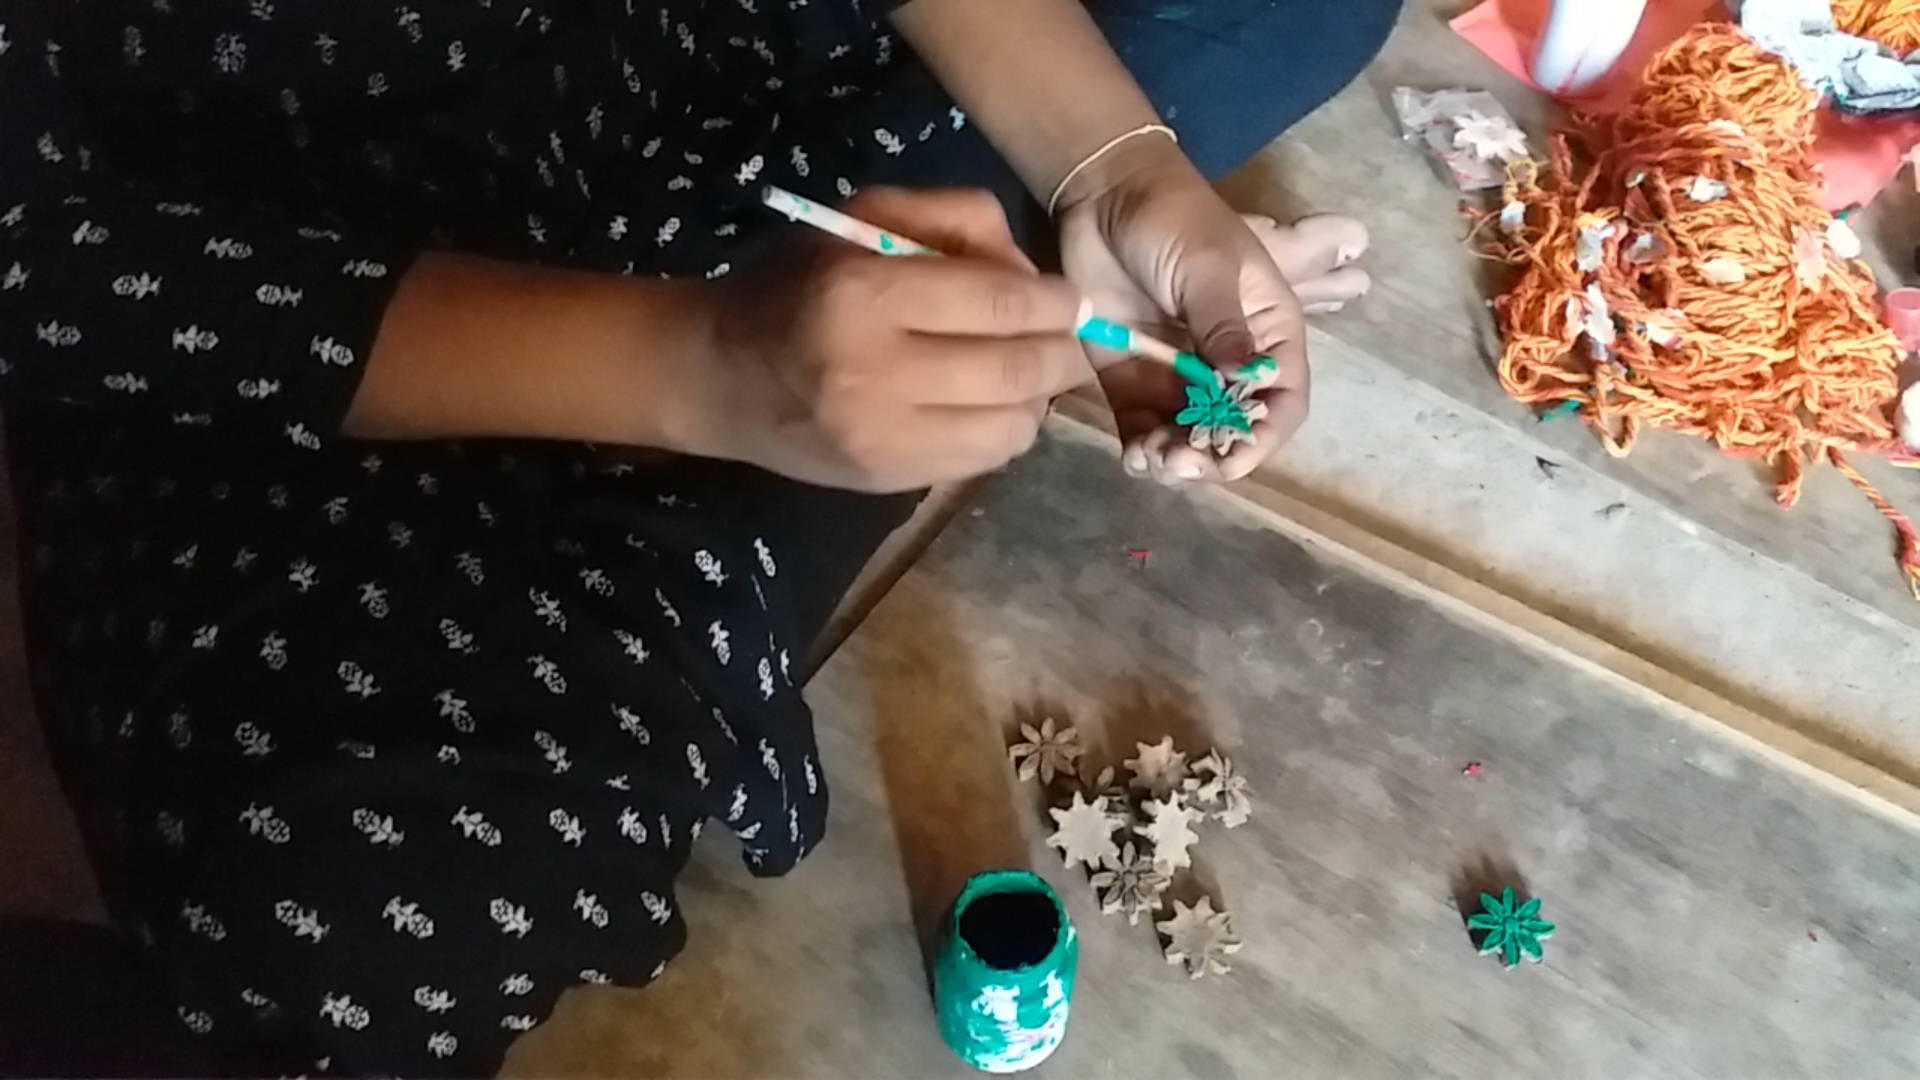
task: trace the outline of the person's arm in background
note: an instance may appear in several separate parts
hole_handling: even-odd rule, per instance
[[[7,412],[140,428],[158,450],[171,440],[216,438],[237,453],[313,453],[344,439],[540,438],[604,442],[744,460],[821,484],[900,490],[995,469],[1030,443],[1051,396],[1091,375],[1070,332],[1080,301],[1064,280],[1040,277],[1016,248],[995,202],[981,193],[869,193],[863,211],[892,228],[974,258],[891,261],[812,238],[788,244],[767,268],[715,282],[634,280],[429,252],[382,229],[285,205],[270,177],[259,191],[207,190],[204,183],[143,175],[108,152],[121,144],[98,129],[131,122],[116,112],[131,79],[146,100],[203,77],[237,109],[281,107],[268,70],[257,86],[241,78],[272,61],[272,47],[312,47],[304,37],[254,35],[244,66],[236,56],[223,68],[184,52],[163,73],[159,60],[190,46],[165,19],[140,36],[131,60],[109,9],[26,5],[10,26],[0,59],[0,391]]]
[[[273,211],[221,202],[174,202],[142,185],[99,184],[79,203],[1,182],[0,297],[0,402],[9,413],[43,410],[148,429],[148,439],[219,437],[237,452],[317,452],[341,439],[512,437],[599,442],[742,460],[822,485],[900,491],[993,470],[1030,446],[1051,397],[1092,376],[1073,336],[1080,297],[1062,278],[1036,275],[1018,252],[992,196],[974,192],[870,192],[860,211],[886,226],[980,258],[892,259],[806,236],[757,271],[714,282],[639,280],[396,248],[343,227],[303,227]]]
[[[1239,445],[1225,461],[1186,446],[1167,421],[1180,402],[1180,387],[1162,370],[1132,362],[1107,367],[1102,379],[1126,448],[1127,469],[1167,481],[1243,476],[1286,440],[1306,417],[1308,379],[1302,317],[1289,289],[1259,242],[1169,139],[1152,132],[1125,140],[1073,176],[1057,205],[1065,269],[1104,313],[1144,321],[1167,319],[1183,325],[1204,357],[1231,372],[1261,351],[1280,361],[1263,396],[1271,415],[1255,425],[1258,443]],[[1151,104],[1078,0],[909,0],[892,17],[898,30],[1044,205],[1074,168],[1119,135],[1160,121]]]
[[[1150,102],[1109,46],[1080,0],[909,0],[894,16],[895,26],[965,112],[976,122],[1042,205],[1072,169],[1116,135],[1161,120]],[[1112,153],[1074,179],[1076,189],[1094,190],[1124,155]],[[1161,136],[1140,139],[1141,148],[1169,149]]]
[[[1071,330],[1078,320],[1080,297],[1062,278],[1038,275],[1018,250],[996,201],[987,192],[875,189],[862,194],[852,208],[863,217],[960,257],[891,259],[808,233],[756,266],[717,281],[665,281],[542,269],[446,255],[423,257],[389,305],[344,430],[352,436],[405,439],[500,435],[597,441],[745,461],[814,483],[867,490],[907,490],[995,469],[1031,446],[1052,397],[1092,377]]]
[[[380,321],[367,367],[340,427],[348,437],[403,440],[496,437],[575,440],[719,456],[709,418],[719,413],[721,380],[712,377],[714,344],[706,283],[571,272],[434,252],[421,258],[406,275]]]

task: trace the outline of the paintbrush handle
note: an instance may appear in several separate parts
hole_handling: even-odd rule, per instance
[[[879,254],[894,256],[909,255],[926,256],[943,254],[933,249],[814,201],[769,184],[763,189],[762,200],[765,205],[793,221],[809,225]]]
[[[793,221],[806,224],[879,254],[893,256],[939,256],[941,252],[776,186],[768,185],[762,191],[763,204]],[[1184,351],[1130,327],[1093,314],[1090,304],[1083,302],[1080,319],[1074,330],[1075,336],[1087,342],[1165,363],[1189,381],[1216,385],[1217,376],[1213,368],[1192,352]]]
[[[1205,385],[1218,385],[1218,377],[1214,369],[1196,354],[1175,347],[1122,324],[1091,314],[1090,305],[1083,304],[1082,316],[1074,332],[1079,339],[1117,351],[1145,357],[1171,366],[1175,372],[1190,382]]]

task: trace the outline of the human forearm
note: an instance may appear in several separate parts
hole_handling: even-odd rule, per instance
[[[718,414],[706,399],[715,394],[706,284],[640,279],[537,268],[454,255],[425,255],[414,265],[385,312],[369,365],[342,428],[352,437],[395,439],[482,437],[546,438],[653,447],[691,453],[712,453],[708,417]]]
[[[953,97],[1014,168],[1036,198],[1044,203],[1068,174],[1115,135],[1159,121],[1153,107],[1078,0],[914,0],[897,11],[894,24]],[[1074,179],[1074,187],[1097,187],[1103,180],[1098,171],[1088,169]]]

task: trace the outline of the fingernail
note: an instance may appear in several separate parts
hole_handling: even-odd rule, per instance
[[[1181,478],[1191,480],[1196,480],[1202,477],[1204,471],[1201,466],[1195,463],[1189,462],[1178,467],[1176,471]]]
[[[1350,263],[1355,260],[1360,256],[1361,252],[1357,250],[1343,247],[1339,250],[1337,258],[1340,265],[1344,265]]]
[[[1236,377],[1243,379],[1252,379],[1277,371],[1277,362],[1273,357],[1265,355],[1259,355],[1241,366],[1236,372]]]

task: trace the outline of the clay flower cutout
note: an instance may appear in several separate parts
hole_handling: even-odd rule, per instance
[[[1510,968],[1518,964],[1522,954],[1537,962],[1544,958],[1541,942],[1555,933],[1555,925],[1536,917],[1542,903],[1538,897],[1519,903],[1513,887],[1507,886],[1498,899],[1486,893],[1480,894],[1481,911],[1469,917],[1467,924],[1470,929],[1487,931],[1480,947],[1481,954],[1499,953],[1505,966]]]
[[[1239,441],[1254,442],[1252,423],[1265,417],[1268,411],[1266,405],[1254,398],[1257,388],[1252,379],[1228,379],[1216,372],[1212,383],[1189,383],[1186,388],[1188,406],[1176,415],[1174,422],[1189,429],[1188,442],[1197,449],[1213,449],[1223,454]]]
[[[1156,929],[1167,937],[1165,955],[1169,963],[1183,965],[1190,978],[1197,979],[1209,972],[1224,974],[1230,970],[1229,957],[1240,950],[1243,944],[1234,932],[1229,912],[1213,912],[1210,898],[1203,897],[1190,908],[1179,901],[1174,901],[1174,914],[1170,919],[1155,923]]]
[[[1119,859],[1111,864],[1112,868],[1092,875],[1090,881],[1101,901],[1102,914],[1125,914],[1130,925],[1136,925],[1141,915],[1150,914],[1158,905],[1170,882],[1169,877],[1158,869],[1151,859],[1139,854],[1135,844],[1129,841],[1122,849]]]
[[[1009,751],[1010,760],[1016,765],[1018,778],[1023,781],[1039,778],[1043,784],[1051,784],[1056,774],[1071,776],[1075,775],[1075,763],[1082,753],[1077,729],[1069,725],[1056,729],[1055,721],[1049,717],[1037,729],[1030,724],[1021,724],[1021,732],[1026,741],[1013,745]]]
[[[1505,118],[1470,112],[1456,117],[1453,144],[1456,148],[1469,149],[1479,161],[1514,161],[1529,157],[1525,134]]]
[[[1115,769],[1111,766],[1106,766],[1090,779],[1084,770],[1078,778],[1081,787],[1090,797],[1106,797],[1119,814],[1130,816],[1129,795],[1126,786],[1118,780]]]
[[[1205,818],[1203,813],[1186,805],[1178,792],[1168,793],[1165,800],[1148,800],[1143,807],[1151,822],[1134,828],[1136,834],[1152,843],[1154,864],[1168,872],[1192,865],[1189,850],[1199,839],[1191,827]]]
[[[1193,763],[1191,776],[1184,782],[1184,791],[1207,816],[1219,821],[1228,828],[1237,828],[1250,818],[1251,803],[1245,778],[1236,772],[1231,761],[1216,750]]]
[[[1124,766],[1132,773],[1131,787],[1161,798],[1177,790],[1189,774],[1185,753],[1174,750],[1171,736],[1166,736],[1157,744],[1136,743],[1137,757],[1123,761]]]
[[[1048,845],[1059,849],[1066,866],[1084,865],[1094,870],[1116,863],[1122,854],[1112,835],[1126,823],[1109,809],[1107,798],[1096,798],[1089,804],[1080,792],[1074,792],[1069,807],[1048,809],[1058,828],[1045,840]]]

